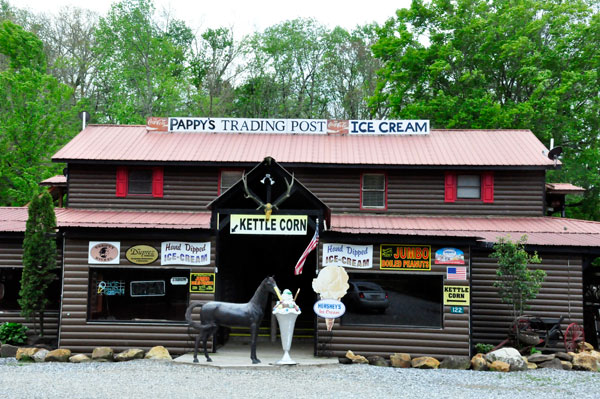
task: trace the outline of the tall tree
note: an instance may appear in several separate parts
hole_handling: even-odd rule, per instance
[[[600,49],[597,45],[600,39],[600,16],[592,0],[436,0],[426,3],[422,0],[415,0],[409,9],[398,10],[396,19],[389,20],[379,32],[379,40],[372,51],[383,63],[375,96],[370,101],[374,109],[389,108],[391,117],[430,119],[435,128],[529,128],[547,145],[552,138],[565,148],[562,171],[550,174],[550,178],[579,184],[588,190],[580,210],[569,210],[569,214],[600,220],[600,116]]]
[[[74,130],[72,124],[74,117],[70,102],[72,91],[66,86],[61,84],[53,77],[46,73],[46,61],[42,43],[35,35],[6,19],[0,26],[0,53],[7,57],[9,67],[0,73],[0,151],[0,204],[5,205],[24,205],[37,190],[37,186],[40,181],[56,173],[61,167],[50,162],[51,155],[69,140]]]
[[[23,268],[18,302],[21,308],[21,313],[27,320],[34,319],[34,330],[36,330],[35,318],[40,319],[40,336],[44,336],[44,314],[49,301],[46,294],[49,286],[56,278],[56,239],[54,234],[56,226],[56,218],[54,212],[52,198],[47,191],[42,196],[34,195],[29,207],[28,217],[23,245]]]
[[[113,4],[107,16],[100,19],[96,35],[94,54],[98,62],[98,119],[103,122],[120,123],[144,123],[148,116],[174,116],[185,112],[187,82],[186,69],[188,50],[193,36],[190,30],[181,21],[171,20],[163,27],[155,17],[155,9],[151,0],[125,0]]]

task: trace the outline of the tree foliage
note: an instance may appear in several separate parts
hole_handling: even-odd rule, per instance
[[[53,208],[52,198],[47,191],[41,197],[35,195],[29,205],[28,217],[23,245],[23,268],[18,302],[21,308],[21,314],[28,320],[39,317],[41,330],[40,336],[44,335],[44,313],[49,301],[46,294],[49,286],[56,277],[55,271],[57,267],[56,260],[56,242],[54,234],[56,226],[56,219]]]
[[[514,319],[522,315],[524,310],[528,308],[527,301],[536,298],[546,274],[543,270],[528,270],[528,264],[540,264],[541,260],[536,253],[532,256],[527,253],[524,248],[528,237],[524,235],[517,241],[511,241],[510,237],[499,237],[498,242],[493,245],[494,252],[489,255],[492,258],[498,258],[498,267],[496,271],[497,279],[494,283],[494,287],[498,288],[499,294],[503,302],[511,305],[513,318]]]
[[[542,142],[549,144],[551,138],[565,149],[562,170],[549,174],[552,180],[565,181],[580,185],[588,190],[580,210],[570,210],[568,214],[600,220],[600,91],[600,15],[591,0],[434,0],[427,2],[415,0],[409,9],[398,10],[396,19],[391,19],[379,31],[380,39],[373,47],[373,54],[383,62],[375,95],[369,100],[372,109],[390,108],[390,117],[430,119],[434,128],[530,128]]]

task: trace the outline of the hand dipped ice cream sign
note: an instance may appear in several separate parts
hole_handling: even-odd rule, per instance
[[[340,266],[350,268],[355,268],[366,269],[372,267],[373,247],[372,245],[356,245],[332,243],[325,243],[323,246],[322,262],[323,266]]]
[[[120,242],[109,242],[89,241],[88,260],[88,264],[119,264],[120,252]]]
[[[382,244],[380,248],[380,270],[408,270],[412,271],[419,270],[431,270],[431,246],[414,246],[387,244]]]
[[[233,133],[268,133],[311,134],[352,135],[424,135],[430,132],[430,120],[338,120],[316,119],[272,119],[250,118],[224,118],[178,117],[162,118],[152,117],[147,119],[147,127],[148,131],[184,132]]]
[[[144,265],[152,263],[158,259],[158,251],[154,247],[146,245],[137,245],[133,246],[127,250],[125,255],[128,261],[132,263],[137,264]]]
[[[206,265],[210,264],[210,242],[183,242],[170,241],[161,243],[161,265]]]

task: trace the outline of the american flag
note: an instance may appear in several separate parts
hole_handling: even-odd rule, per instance
[[[294,274],[297,275],[302,274],[303,267],[306,260],[310,252],[311,252],[317,247],[319,239],[319,235],[318,233],[319,229],[318,220],[317,221],[314,235],[312,238],[307,247],[299,259],[296,265],[294,270]]]
[[[467,279],[466,268],[467,267],[447,267],[447,279],[450,280],[465,280]]]

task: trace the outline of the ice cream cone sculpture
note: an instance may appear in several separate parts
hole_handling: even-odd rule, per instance
[[[291,358],[289,354],[292,340],[294,327],[296,319],[301,312],[295,301],[290,290],[285,289],[280,296],[280,299],[275,306],[272,313],[276,316],[279,324],[282,346],[284,353],[283,358],[276,363],[278,364],[297,364]]]
[[[343,267],[337,266],[327,266],[320,271],[317,278],[313,279],[312,286],[314,291],[320,295],[321,299],[332,299],[339,301],[346,293],[349,288],[348,282],[349,278],[347,273]],[[332,331],[335,320],[334,318],[326,318],[326,323],[327,331]]]
[[[332,331],[333,326],[335,322],[335,319],[331,318],[327,318],[325,319],[327,330],[328,331]]]

